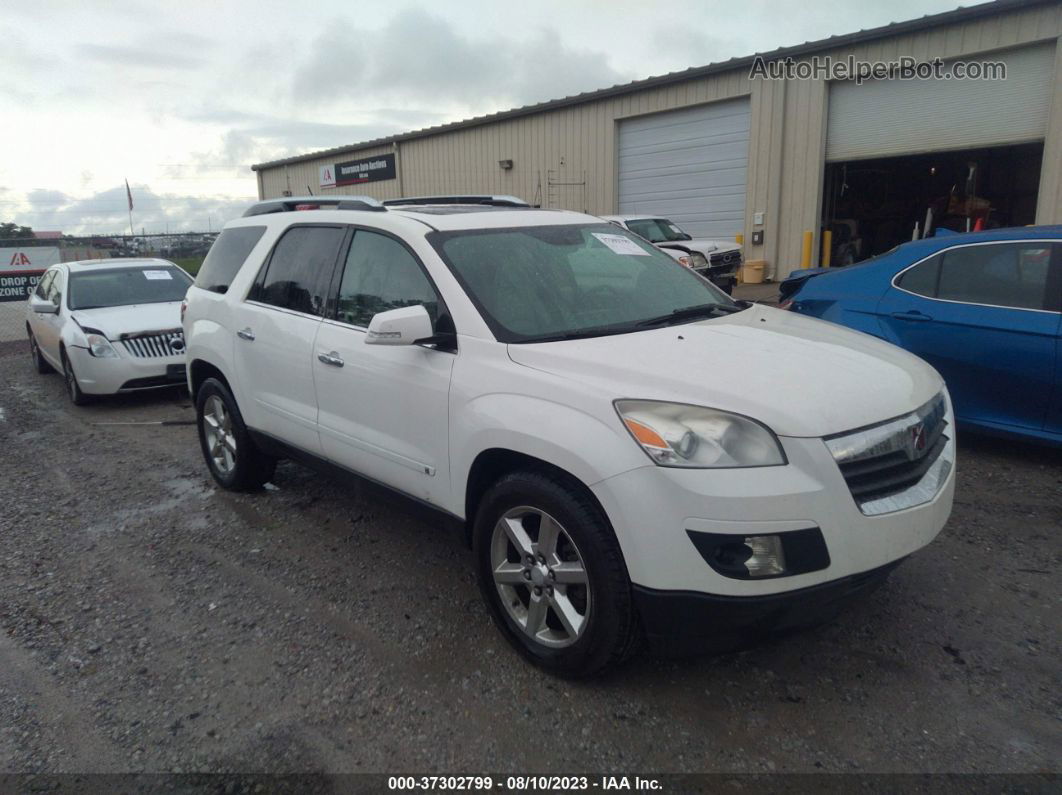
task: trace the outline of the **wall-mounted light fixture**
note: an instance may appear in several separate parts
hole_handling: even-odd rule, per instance
[[[513,169],[513,159],[503,159],[498,161],[500,167],[505,170]]]

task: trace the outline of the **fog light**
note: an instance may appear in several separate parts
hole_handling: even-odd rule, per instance
[[[780,536],[774,535],[745,537],[744,544],[752,553],[744,562],[750,576],[754,577],[775,576],[785,572],[785,557]]]
[[[722,573],[741,578],[752,578],[776,576],[785,573],[785,560],[781,537],[777,535],[751,536],[721,544],[715,548],[713,567]]]
[[[830,564],[830,557],[821,530],[815,527],[766,535],[736,535],[687,530],[687,534],[705,561],[716,572],[727,577],[744,580],[795,575],[826,569]]]

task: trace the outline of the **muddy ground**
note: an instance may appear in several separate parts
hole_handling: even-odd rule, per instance
[[[280,465],[273,489],[250,497],[218,491],[204,468],[191,424],[163,426],[107,425],[116,422],[194,419],[189,400],[175,392],[114,399],[81,410],[68,404],[59,376],[37,376],[21,347],[2,346],[0,380],[0,771],[483,772],[1059,772],[1062,737],[1060,672],[1062,527],[1062,453],[1016,443],[963,439],[955,515],[937,541],[902,565],[885,585],[831,625],[727,656],[677,661],[641,656],[606,680],[577,684],[548,677],[523,662],[493,628],[473,583],[470,554],[456,537],[371,495],[290,464]]]

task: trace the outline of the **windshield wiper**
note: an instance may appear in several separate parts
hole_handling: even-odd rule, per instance
[[[741,311],[744,307],[715,303],[704,304],[675,310],[669,314],[650,318],[640,321],[636,325],[640,327],[648,327],[660,325],[669,325],[673,323],[700,317],[706,317],[716,313],[730,314]]]
[[[522,344],[574,340],[629,333],[637,330],[636,326],[630,325],[595,327],[535,337],[531,337],[515,341],[518,344]]]

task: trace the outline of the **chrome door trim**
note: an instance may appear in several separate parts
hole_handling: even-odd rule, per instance
[[[902,288],[896,282],[907,271],[935,257],[956,249],[990,245],[1022,243],[1045,243],[1052,246],[1062,246],[1062,240],[1054,239],[1021,239],[1017,240],[1005,240],[987,241],[958,244],[940,249],[897,272],[890,281],[890,286],[897,290],[929,301],[966,306],[978,306],[988,308],[996,308],[1016,311],[1033,312],[1051,315],[1060,315],[1062,312],[1055,310],[1037,309],[973,302],[959,301],[928,296]]]

